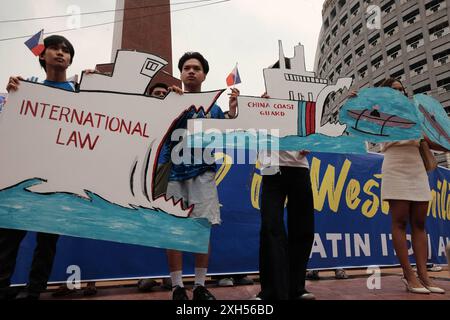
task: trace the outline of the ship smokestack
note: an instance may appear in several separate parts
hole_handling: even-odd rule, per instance
[[[279,61],[280,69],[286,69],[286,65],[284,52],[282,42],[281,40],[278,41],[279,45]]]

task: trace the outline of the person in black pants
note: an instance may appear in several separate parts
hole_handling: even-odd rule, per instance
[[[305,289],[305,281],[306,269],[314,238],[314,210],[308,162],[305,156],[308,152],[304,151],[295,152],[271,151],[269,163],[276,157],[278,166],[268,165],[266,160],[262,160],[262,175],[261,222],[259,261],[261,290],[257,298],[264,300],[309,299],[315,299],[314,295]],[[287,197],[288,218],[286,234],[284,220],[284,205]]]
[[[31,269],[29,275],[29,282],[25,292],[17,297],[27,299],[39,299],[40,293],[46,289],[47,283],[51,272],[54,259],[56,252],[56,246],[59,235],[44,233],[37,233],[37,244],[34,252]],[[26,235],[27,231],[0,228],[0,299],[12,299],[16,297],[17,291],[9,287],[11,278],[14,272],[18,252],[20,244]]]
[[[75,52],[73,45],[64,37],[57,35],[52,35],[44,39],[44,50],[39,56],[39,62],[46,73],[46,79],[42,84],[70,91],[75,91],[75,85],[71,82],[67,81],[66,73],[67,69],[72,63]],[[56,244],[59,236],[54,234],[42,233],[37,233],[37,245],[34,252],[33,260],[29,277],[29,282],[25,291],[19,294],[16,298],[27,299],[39,299],[40,293],[46,289],[47,283],[51,272],[56,251]],[[17,255],[21,243],[27,232],[22,230],[4,229],[0,229],[0,299],[5,299],[14,298],[17,294],[10,287],[10,281],[15,269]],[[8,92],[19,90],[20,82],[24,78],[11,76],[6,88]]]

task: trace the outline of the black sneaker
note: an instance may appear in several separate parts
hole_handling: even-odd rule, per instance
[[[196,287],[193,292],[193,300],[216,300],[216,298],[203,286],[200,285]]]
[[[186,290],[184,287],[176,286],[174,290],[173,291],[172,300],[189,300],[188,296],[187,295]],[[194,296],[195,298],[195,295]]]
[[[306,277],[304,277],[308,280],[318,280],[320,279],[319,272],[318,270],[310,270],[306,272]]]
[[[52,297],[61,297],[69,295],[74,293],[78,290],[74,289],[69,289],[67,286],[67,284],[63,284],[59,286],[57,290],[52,293]]]
[[[172,290],[172,283],[171,278],[163,278],[162,282],[162,286],[161,287],[166,290]]]
[[[138,290],[142,292],[151,292],[153,288],[159,285],[154,279],[140,279],[137,284]]]
[[[85,296],[93,296],[97,294],[97,289],[95,283],[96,282],[89,282],[85,288],[84,287],[83,294]]]
[[[40,294],[38,293],[33,293],[25,291],[22,291],[16,296],[14,300],[39,300],[40,298]]]
[[[14,287],[3,287],[5,288],[0,288],[0,301],[9,300],[13,300],[18,294],[20,290],[18,288]]]
[[[233,277],[234,283],[236,285],[253,285],[254,283],[254,281],[250,278],[247,276]]]

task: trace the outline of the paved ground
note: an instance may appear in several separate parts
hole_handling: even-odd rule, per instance
[[[343,280],[335,280],[334,272],[326,271],[320,272],[321,280],[307,281],[307,289],[316,295],[318,300],[450,300],[450,274],[446,268],[439,272],[431,272],[430,276],[434,279],[435,283],[446,290],[446,294],[434,294],[424,295],[408,293],[401,281],[401,271],[397,268],[383,268],[381,274],[380,289],[367,289],[368,276],[365,269],[348,270],[349,279]],[[50,287],[48,291],[41,296],[43,300],[59,300],[63,299],[78,300],[86,299],[93,300],[171,300],[171,292],[156,286],[151,293],[142,293],[137,290],[135,281],[115,281],[113,282],[97,282],[98,293],[91,297],[84,297],[81,290],[64,297],[54,298],[51,294],[57,287]],[[218,287],[211,279],[207,283],[208,289],[215,295],[218,300],[248,300],[255,296],[260,290],[258,275],[250,275],[255,281],[255,285],[227,287]],[[186,279],[185,283],[188,290],[188,294],[192,299],[192,279]]]

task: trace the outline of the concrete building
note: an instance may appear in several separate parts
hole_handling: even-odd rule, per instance
[[[404,83],[409,96],[420,93],[428,94],[441,102],[446,111],[450,116],[450,0],[326,0],[322,10],[323,24],[318,43],[315,62],[315,71],[318,76],[332,81],[338,77],[352,77],[354,81],[351,89],[376,86],[388,77],[398,78]],[[324,119],[336,119],[339,108],[347,99],[347,91],[330,97],[329,102],[324,111]]]

